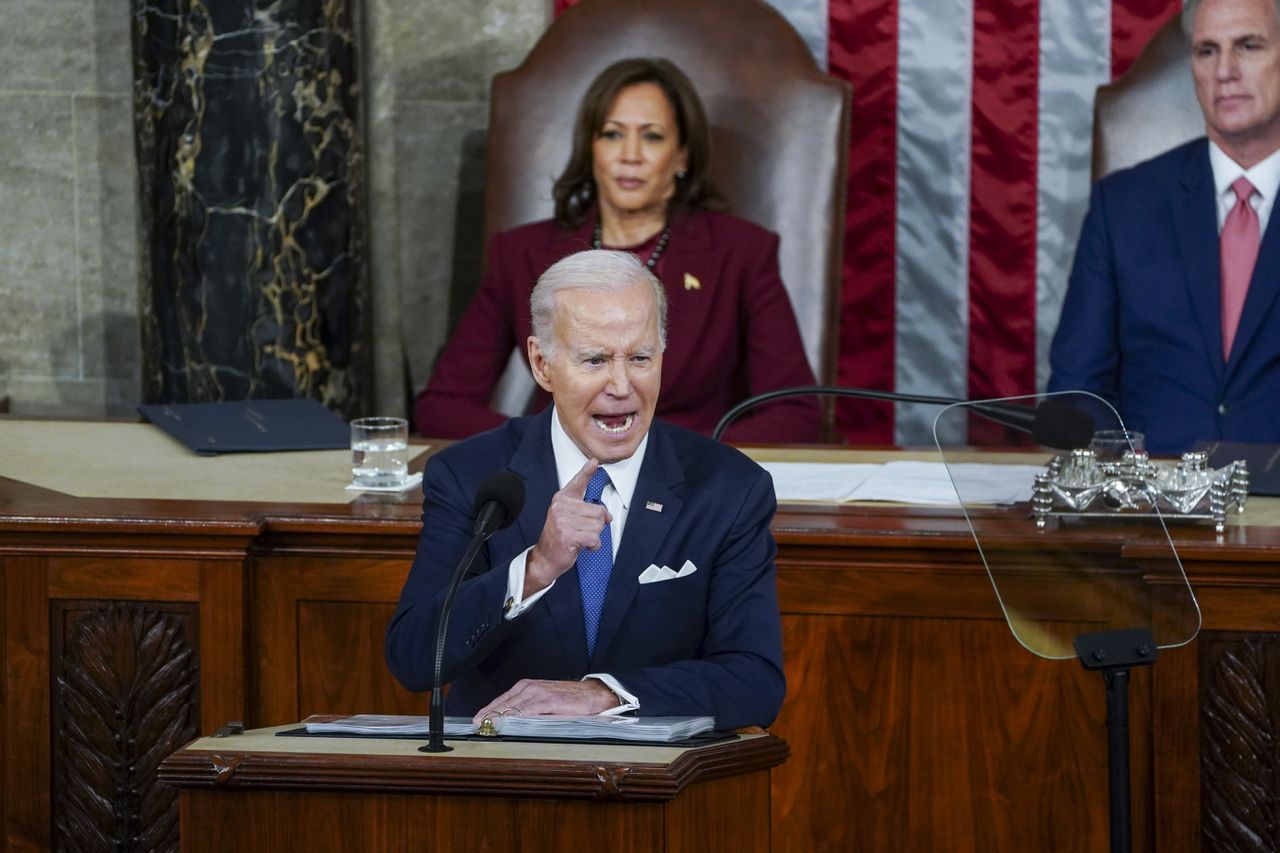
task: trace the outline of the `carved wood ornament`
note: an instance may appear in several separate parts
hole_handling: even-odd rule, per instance
[[[54,602],[53,611],[54,636],[60,641],[53,665],[54,770],[54,847],[63,850],[147,851],[177,849],[179,833],[176,791],[158,782],[156,771],[162,759],[197,735],[198,703],[194,608],[182,604],[115,602]]]

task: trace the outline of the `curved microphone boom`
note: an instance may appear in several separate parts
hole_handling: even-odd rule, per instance
[[[510,525],[518,516],[523,507],[525,496],[524,482],[520,477],[509,471],[498,471],[486,478],[478,489],[473,506],[475,521],[471,543],[454,571],[441,608],[436,641],[429,723],[429,743],[418,749],[425,752],[442,752],[453,750],[444,744],[444,717],[442,675],[445,641],[450,613],[460,584],[481,546],[493,533]]]
[[[719,440],[726,428],[743,413],[756,406],[773,400],[796,396],[821,395],[944,406],[963,404],[985,418],[1023,432],[1028,432],[1039,445],[1062,450],[1069,450],[1087,446],[1092,438],[1094,430],[1094,419],[1089,413],[1052,398],[1045,399],[1037,408],[1008,401],[967,401],[955,398],[833,386],[804,386],[776,390],[751,397],[737,404],[722,417],[712,434],[712,439]]]

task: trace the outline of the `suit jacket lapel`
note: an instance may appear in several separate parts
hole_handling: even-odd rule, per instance
[[[1220,291],[1221,279],[1213,178],[1208,156],[1208,145],[1206,141],[1190,150],[1180,185],[1170,190],[1172,212],[1184,274],[1184,282],[1198,322],[1203,347],[1216,380],[1220,383],[1223,376]]]
[[[629,510],[626,525],[610,579],[598,629],[594,659],[603,661],[639,588],[638,577],[653,561],[682,508],[683,502],[677,491],[684,478],[667,426],[656,420],[651,427],[649,444]],[[660,511],[648,508],[652,504],[660,505]],[[681,566],[670,566],[677,571]]]
[[[1280,228],[1277,224],[1276,206],[1273,211],[1262,239],[1257,259],[1229,359],[1226,365],[1226,376],[1230,377],[1242,360],[1253,338],[1261,332],[1264,324],[1270,319],[1272,307],[1280,290],[1280,275],[1276,275],[1280,267]]]
[[[545,523],[547,509],[559,485],[550,437],[551,407],[533,418],[520,446],[510,460],[509,467],[524,479],[526,487],[525,505],[516,523],[522,541],[526,543],[536,542]],[[559,578],[540,603],[547,606],[571,672],[584,672],[587,665],[584,617],[576,569],[571,569]]]

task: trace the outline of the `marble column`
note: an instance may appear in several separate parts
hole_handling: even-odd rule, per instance
[[[147,402],[188,402],[300,396],[315,397],[348,417],[369,411],[372,393],[364,222],[365,206],[360,112],[358,0],[132,0],[136,144],[141,195],[143,396]]]

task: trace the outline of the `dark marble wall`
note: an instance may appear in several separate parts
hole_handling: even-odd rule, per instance
[[[139,246],[140,230],[131,30],[144,14],[163,15],[177,8],[172,0],[145,7],[135,0],[0,0],[0,199],[0,327],[0,398],[10,396],[15,415],[130,416],[142,396],[139,317],[150,310],[139,302],[140,254],[152,257],[152,246]],[[371,327],[376,410],[382,414],[403,414],[408,393],[423,383],[454,317],[465,303],[479,271],[483,158],[489,81],[494,73],[518,65],[550,19],[551,0],[359,0],[361,74],[345,80],[359,83],[367,170],[367,251],[370,300],[362,305],[366,327]],[[276,38],[277,73],[304,58],[285,54],[288,36]],[[275,13],[248,26],[216,29],[225,36],[285,19]],[[222,37],[206,46],[205,67],[228,42]],[[160,113],[165,101],[148,102],[148,112]],[[199,156],[210,157],[207,138]],[[205,352],[197,363],[213,363]]]
[[[373,393],[369,338],[370,305],[364,244],[365,195],[360,113],[358,11],[353,0],[239,0],[206,4],[200,0],[133,0],[134,98],[141,220],[143,400],[159,402],[310,396],[349,416],[369,412]]]

